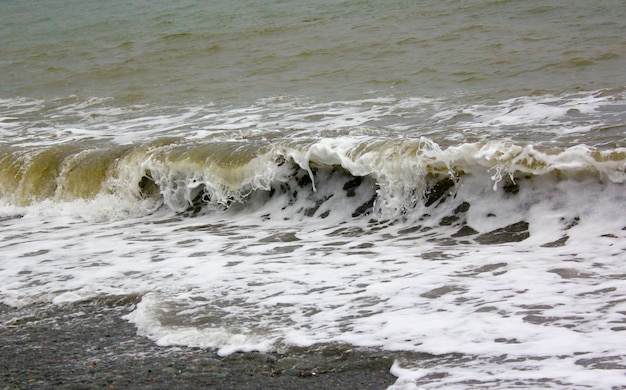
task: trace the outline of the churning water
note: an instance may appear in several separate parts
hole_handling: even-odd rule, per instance
[[[621,1],[435,1],[413,2],[196,1],[119,3],[62,0],[48,5],[4,0],[0,22],[0,297],[6,304],[21,306],[43,301],[58,304],[105,295],[141,295],[141,301],[127,319],[158,344],[209,347],[225,353],[338,343],[397,351],[395,388],[537,387],[621,387],[626,385],[626,191],[626,5]]]

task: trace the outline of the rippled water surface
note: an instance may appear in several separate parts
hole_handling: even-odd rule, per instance
[[[621,87],[624,83],[625,26],[626,6],[619,0],[550,2],[530,1],[401,1],[388,4],[367,1],[267,2],[216,1],[206,4],[194,1],[114,4],[66,0],[47,7],[12,0],[3,3],[0,90],[4,95],[56,97],[71,95],[113,97],[123,102],[141,100],[164,102],[240,101],[271,96],[313,96],[336,100],[360,98],[365,94],[400,94],[412,96],[455,96],[468,93],[484,98],[503,98],[545,92],[559,94],[568,91]]]

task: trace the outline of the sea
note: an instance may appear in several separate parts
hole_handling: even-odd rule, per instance
[[[622,0],[424,0],[420,1],[332,0],[178,0],[174,1],[0,0],[0,301],[9,306],[61,305],[108,296],[138,297],[126,320],[157,345],[214,349],[220,354],[340,345],[388,352],[395,359],[389,370],[398,380],[389,389],[546,388],[626,389],[626,3]]]

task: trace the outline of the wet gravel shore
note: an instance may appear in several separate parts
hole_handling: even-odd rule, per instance
[[[388,372],[394,359],[383,351],[357,350],[341,345],[327,345],[304,349],[298,348],[272,353],[236,353],[223,358],[211,350],[177,347],[159,347],[149,340],[136,334],[136,328],[120,317],[131,311],[134,303],[132,298],[109,298],[63,305],[36,305],[17,309],[0,304],[0,389],[28,389],[51,388],[84,389],[102,388],[119,389],[127,388],[228,389],[384,389],[397,380]]]

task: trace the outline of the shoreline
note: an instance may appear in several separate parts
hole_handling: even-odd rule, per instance
[[[291,348],[285,352],[263,352],[235,353],[221,358],[214,350],[183,347],[160,347],[145,337],[137,335],[135,327],[121,317],[134,309],[132,298],[108,297],[62,305],[40,304],[19,308],[0,305],[0,373],[2,389],[70,388],[75,389],[107,388],[112,389],[131,388],[302,389],[357,389],[385,389],[398,379],[388,372],[394,360],[388,352],[358,349],[343,345],[327,345],[308,348]]]

